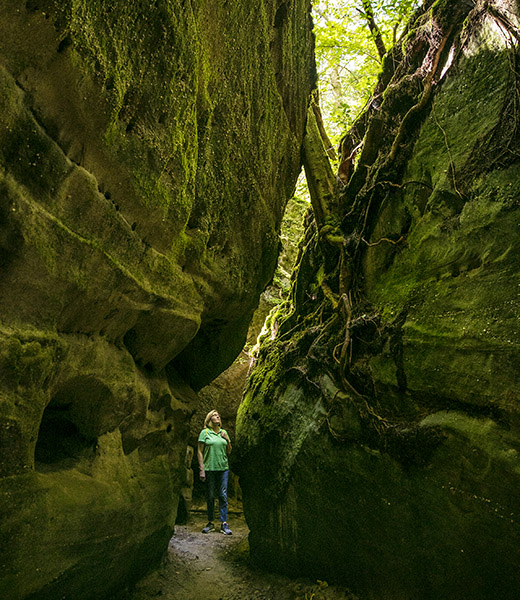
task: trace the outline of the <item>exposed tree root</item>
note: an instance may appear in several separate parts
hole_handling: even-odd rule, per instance
[[[388,158],[391,162],[394,160],[407,132],[407,127],[409,123],[414,116],[425,108],[430,99],[441,56],[445,46],[454,28],[450,26],[447,32],[443,37],[435,52],[429,72],[424,80],[424,89],[418,102],[408,110],[400,124],[399,130],[392,145]]]
[[[377,218],[386,199],[394,191],[417,185],[433,191],[433,186],[427,181],[413,180],[401,181],[406,161],[418,131],[427,116],[440,80],[444,74],[449,48],[456,66],[472,18],[485,8],[516,41],[520,35],[511,21],[490,3],[479,1],[475,5],[465,2],[457,6],[456,14],[448,14],[442,2],[426,2],[422,19],[418,22],[416,35],[411,34],[402,49],[395,49],[396,61],[385,61],[385,70],[375,94],[366,111],[342,139],[340,163],[336,180],[330,165],[330,143],[320,130],[321,116],[314,103],[309,108],[306,134],[303,149],[303,158],[317,230],[317,244],[312,247],[312,259],[325,268],[325,275],[312,282],[331,316],[327,319],[306,353],[307,360],[321,361],[328,355],[337,386],[353,401],[375,445],[382,449],[408,434],[397,423],[385,418],[385,403],[380,406],[364,353],[370,344],[382,344],[389,333],[378,330],[366,341],[361,338],[366,330],[367,303],[363,298],[363,284],[355,277],[367,249],[386,244],[397,247],[407,239],[404,228],[394,236],[388,235],[371,240]],[[432,118],[442,132],[450,164],[452,182],[456,195],[465,200],[463,189],[459,184],[447,135],[433,109]],[[314,293],[308,301],[309,312],[298,324],[309,323],[314,313],[312,303],[318,299]],[[335,430],[327,414],[327,426],[334,439],[343,441],[347,439]],[[520,106],[520,86],[515,88],[514,109]],[[519,80],[516,62],[512,63],[515,81]],[[354,163],[360,153],[356,169]]]

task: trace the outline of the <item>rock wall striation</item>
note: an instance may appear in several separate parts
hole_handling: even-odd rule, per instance
[[[316,223],[308,230],[294,278],[292,300],[278,316],[276,337],[264,344],[239,413],[237,437],[242,488],[253,556],[261,563],[281,570],[304,572],[348,585],[364,600],[516,598],[520,584],[520,461],[520,392],[518,376],[520,348],[518,271],[520,175],[519,118],[519,7],[517,1],[465,2],[441,0],[428,3],[413,19],[400,43],[385,60],[384,70],[369,108],[342,141],[345,157],[363,139],[352,177],[338,185],[334,205],[324,202]]]
[[[0,5],[0,459],[1,597],[6,599],[111,598],[158,562],[172,534],[179,491],[184,482],[186,444],[197,391],[227,367],[241,350],[258,297],[275,270],[282,213],[298,176],[308,97],[314,81],[310,3],[306,0],[201,1],[165,0],[114,1],[7,0]]]

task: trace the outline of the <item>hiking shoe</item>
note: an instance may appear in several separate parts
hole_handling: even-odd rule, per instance
[[[208,524],[202,529],[202,533],[206,533],[204,534],[210,533],[210,532],[215,530],[214,524],[212,522],[208,522]]]
[[[229,527],[227,523],[228,522],[225,522],[221,524],[220,532],[223,534],[228,535],[232,535],[232,531]]]

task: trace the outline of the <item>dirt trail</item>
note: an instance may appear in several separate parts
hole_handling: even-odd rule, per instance
[[[292,579],[252,568],[250,564],[247,539],[248,530],[242,514],[230,514],[229,522],[233,532],[232,536],[224,536],[217,530],[209,534],[202,534],[201,529],[205,525],[204,514],[191,512],[187,525],[177,525],[166,556],[161,567],[139,583],[134,591],[125,600],[149,600],[159,598],[165,600],[356,600],[347,590],[314,581],[302,579]]]

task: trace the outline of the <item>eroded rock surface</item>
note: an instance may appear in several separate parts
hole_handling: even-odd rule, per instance
[[[290,306],[280,316],[276,339],[265,343],[239,415],[237,430],[241,482],[253,556],[264,564],[287,571],[304,571],[325,579],[345,581],[362,599],[464,599],[515,598],[520,588],[520,479],[519,296],[518,271],[520,176],[518,46],[518,2],[461,2],[447,0],[427,3],[427,12],[412,23],[404,39],[388,60],[373,102],[350,135],[366,138],[355,172],[317,233],[309,229],[306,248],[299,265]]]
[[[144,1],[140,2],[4,1],[0,8],[0,362],[1,532],[1,598],[110,598],[158,561],[172,533],[179,490],[182,485],[189,418],[196,404],[195,392],[229,365],[241,349],[259,294],[275,271],[280,220],[297,177],[308,96],[314,78],[309,4],[306,0],[230,2]]]
[[[190,443],[195,446],[206,415],[210,410],[218,409],[223,420],[224,426],[231,436],[233,442],[235,438],[235,425],[237,413],[258,346],[257,342],[263,331],[266,321],[269,322],[269,314],[275,311],[287,296],[290,289],[290,278],[298,251],[298,245],[302,235],[306,216],[309,212],[308,200],[295,197],[289,201],[284,214],[281,231],[281,249],[277,267],[272,281],[263,292],[250,324],[245,346],[232,365],[207,386],[199,390],[197,407],[192,419]],[[193,464],[197,469],[197,462]]]

